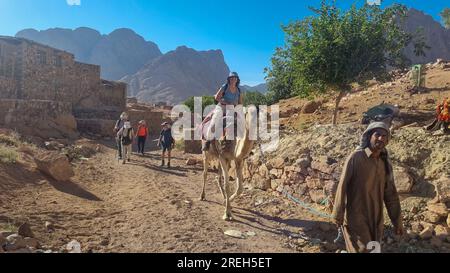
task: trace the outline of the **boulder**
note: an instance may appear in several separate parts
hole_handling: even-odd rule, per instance
[[[442,219],[442,217],[437,214],[430,211],[427,211],[423,213],[424,219],[426,222],[433,223],[439,223]]]
[[[395,166],[394,169],[394,173],[395,183],[398,193],[403,194],[411,193],[414,182],[413,178],[411,176],[407,170],[406,168]]]
[[[302,111],[300,111],[304,114],[311,114],[315,112],[321,105],[321,103],[316,101],[309,101],[302,107]]]
[[[441,217],[446,217],[449,215],[449,211],[446,206],[447,205],[440,203],[436,203],[438,204],[428,204],[428,208],[427,206],[428,211],[430,211],[440,216]]]
[[[435,230],[431,227],[427,227],[421,232],[420,232],[419,236],[422,240],[426,240],[431,238],[433,235],[433,230]]]
[[[68,181],[75,175],[72,167],[68,159],[65,155],[55,152],[46,152],[41,154],[34,157],[35,162],[37,166],[38,170],[47,175],[58,181]]]
[[[450,228],[442,225],[437,225],[434,230],[435,231],[436,237],[440,238],[441,240],[445,240],[449,235],[450,237]]]
[[[436,194],[437,199],[442,203],[445,203],[450,201],[450,177],[446,176],[442,176],[439,180],[435,181],[434,183]]]

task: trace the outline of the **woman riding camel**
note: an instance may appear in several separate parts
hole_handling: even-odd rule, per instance
[[[215,99],[220,107],[217,107],[213,114],[206,134],[207,140],[202,142],[202,151],[208,151],[212,140],[213,135],[212,129],[214,128],[215,120],[218,118],[222,118],[226,111],[227,106],[235,106],[243,104],[243,95],[239,87],[240,83],[240,79],[238,73],[232,71],[227,79],[227,83],[220,88],[215,96]],[[206,123],[209,121],[207,117],[204,123]]]

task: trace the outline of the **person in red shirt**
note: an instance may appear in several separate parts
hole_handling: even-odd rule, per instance
[[[146,140],[149,134],[148,129],[148,128],[145,121],[143,120],[139,122],[138,129],[136,135],[136,136],[138,140],[138,153],[145,155],[145,146]]]

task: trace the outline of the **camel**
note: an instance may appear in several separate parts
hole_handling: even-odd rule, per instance
[[[243,138],[232,141],[225,141],[226,143],[225,148],[221,140],[213,140],[208,151],[203,152],[203,163],[204,167],[203,176],[203,187],[200,200],[205,202],[206,198],[205,191],[209,167],[212,160],[219,160],[218,181],[218,185],[221,193],[224,199],[225,212],[223,218],[226,221],[232,221],[233,217],[231,211],[231,202],[242,194],[243,190],[243,173],[244,161],[250,154],[253,148],[255,141],[250,139],[250,130],[249,128],[251,124],[256,125],[257,113],[256,108],[249,108],[247,113],[245,116],[245,129]],[[236,170],[236,190],[230,197],[229,172],[232,160],[234,161]]]

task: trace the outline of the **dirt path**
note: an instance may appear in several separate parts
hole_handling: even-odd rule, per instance
[[[243,196],[234,202],[234,215],[236,220],[232,222],[225,222],[220,219],[223,213],[222,199],[215,182],[215,174],[210,174],[208,183],[206,203],[199,200],[201,181],[201,171],[200,166],[186,168],[184,155],[175,152],[175,158],[172,163],[174,169],[168,170],[159,167],[160,161],[159,152],[151,152],[144,157],[133,156],[131,164],[120,165],[114,159],[114,150],[104,147],[104,152],[76,167],[76,176],[71,183],[61,184],[44,177],[35,184],[30,184],[17,191],[9,204],[2,213],[4,219],[25,220],[29,221],[42,244],[58,249],[72,240],[78,240],[82,245],[84,251],[103,252],[278,252],[289,252],[298,251],[297,237],[302,230],[312,236],[318,236],[323,240],[334,235],[334,231],[315,233],[320,220],[313,218],[298,207],[281,198],[253,190],[246,190]],[[253,232],[257,235],[241,240],[224,235],[224,231],[230,229],[245,232]],[[43,226],[47,220],[57,225],[55,231],[49,234]],[[311,252],[320,251],[320,247],[306,246],[301,250]]]

